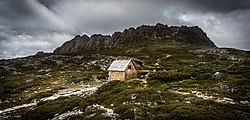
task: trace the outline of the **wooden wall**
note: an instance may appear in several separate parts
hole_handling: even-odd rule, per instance
[[[137,76],[137,71],[135,67],[132,62],[130,62],[125,71],[125,79],[130,79],[138,77]],[[130,65],[130,69],[129,67]]]
[[[109,80],[124,80],[125,78],[125,72],[121,71],[109,71]]]

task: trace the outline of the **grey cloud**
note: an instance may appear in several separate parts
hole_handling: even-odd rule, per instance
[[[22,16],[24,17],[29,15],[32,14],[33,11],[32,10],[29,6],[26,0],[21,0],[23,1],[17,0],[4,0],[0,1],[0,10],[1,16],[4,16],[0,19],[7,18],[7,19],[11,19],[20,18],[18,17]]]
[[[187,6],[193,9],[206,12],[228,12],[233,11],[239,9],[250,9],[250,1],[248,0],[176,0],[179,2],[185,2],[185,6]]]
[[[152,23],[152,20],[159,18],[155,17],[160,13],[159,8],[148,1],[134,1],[133,3],[126,1],[113,1],[74,1],[70,2],[68,1],[63,1],[50,7],[52,10],[59,14],[60,17],[69,23],[80,32],[83,32],[88,34],[99,33],[109,34],[113,32],[118,29],[123,29],[124,27],[131,26],[139,25],[148,23]],[[74,7],[70,6],[73,5]]]
[[[22,0],[22,2],[19,0],[11,0],[7,1],[8,0],[1,2],[1,6],[0,13],[1,13],[0,24],[4,25],[10,28],[10,29],[22,32],[26,32],[30,33],[35,32],[52,32],[56,31],[65,32],[69,32],[73,31],[71,27],[66,25],[62,19],[56,14],[35,0]]]
[[[38,2],[39,2],[49,9],[50,9],[50,6],[52,6],[57,2],[59,1],[51,0],[38,0]]]
[[[218,46],[234,47],[242,49],[249,49],[249,35],[250,27],[248,22],[250,18],[250,1],[248,0],[194,0],[157,0],[153,1],[149,0],[107,0],[103,1],[99,0],[22,0],[1,0],[0,5],[0,58],[22,56],[35,53],[39,50],[47,51],[51,51],[73,36],[79,34],[86,34],[90,35],[94,33],[111,34],[116,31],[121,31],[129,27],[135,27],[144,24],[155,24],[159,22],[170,25],[197,25],[201,27]]]
[[[8,41],[0,41],[0,58],[7,58],[20,57],[34,54],[39,51],[51,52],[52,51],[57,47],[67,40],[71,39],[73,36],[69,34],[63,33],[59,33],[53,32],[55,33],[46,33],[29,35],[25,34],[22,34],[14,36],[10,34],[5,34],[4,36],[8,37]],[[0,33],[1,37],[3,34]]]

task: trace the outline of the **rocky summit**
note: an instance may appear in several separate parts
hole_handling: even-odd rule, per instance
[[[181,43],[193,44],[194,45],[212,47],[216,47],[216,45],[208,38],[206,34],[202,29],[197,26],[190,27],[184,26],[179,27],[177,26],[173,26],[169,27],[168,25],[164,25],[158,22],[155,26],[143,25],[139,27],[126,29],[122,32],[116,32],[110,36],[111,35],[107,35],[95,34],[90,37],[86,35],[81,36],[79,35],[75,36],[72,40],[65,42],[62,46],[55,49],[53,53],[60,54],[71,53],[75,53],[94,52],[113,49],[114,48],[118,48],[118,49],[126,47],[131,46],[137,45],[143,43],[148,43],[149,42],[155,44],[161,42],[168,42],[175,41]]]

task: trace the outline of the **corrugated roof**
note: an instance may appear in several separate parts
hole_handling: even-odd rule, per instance
[[[114,60],[108,69],[108,71],[125,71],[125,70],[127,66],[130,62],[132,60]]]

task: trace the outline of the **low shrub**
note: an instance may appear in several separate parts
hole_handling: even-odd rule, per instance
[[[134,114],[134,110],[133,112],[134,105],[132,104],[127,104],[125,105],[120,105],[115,108],[115,113],[118,113],[119,114],[119,118],[122,119],[133,119],[135,115]]]
[[[78,107],[80,105],[81,99],[76,98],[60,97],[60,98],[54,101],[39,102],[39,103],[36,108],[36,109],[28,111],[22,115],[21,120],[26,120],[31,119],[42,120],[49,119],[53,118],[55,114],[60,114],[65,112],[70,111],[74,108]]]
[[[191,78],[191,75],[186,73],[182,73],[173,71],[158,71],[160,72],[155,72],[150,74],[149,76],[149,80],[153,80],[157,79],[155,80],[160,80],[165,82],[172,81],[178,81]]]
[[[112,80],[114,81],[110,81],[109,83],[102,85],[103,86],[99,88],[96,92],[96,94],[101,94],[99,93],[105,92],[109,90],[111,90],[111,88],[112,88],[116,85],[121,83],[121,81],[117,80]]]
[[[98,80],[107,79],[108,78],[108,74],[102,74],[98,76],[97,77]]]
[[[200,74],[195,77],[197,80],[206,80],[211,79],[212,75],[211,73],[203,73],[205,74]]]
[[[150,72],[147,70],[139,70],[137,74],[138,77],[142,78],[146,77],[144,76],[146,75]]]

